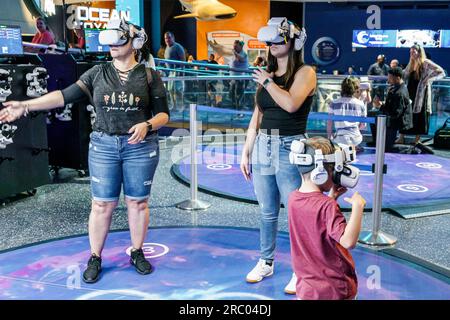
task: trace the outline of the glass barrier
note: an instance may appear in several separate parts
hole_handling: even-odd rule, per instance
[[[198,113],[204,129],[213,128],[223,129],[230,128],[246,128],[251,118],[251,114],[254,108],[257,85],[250,76],[238,76],[222,75],[227,71],[219,71],[212,75],[197,72],[206,70],[195,70],[185,68],[181,71],[161,70],[168,93],[172,124],[187,128],[189,120],[189,104],[194,103],[200,106],[209,108],[201,108]],[[432,83],[432,112],[430,123],[429,136],[432,136],[437,129],[442,126],[445,121],[450,115],[450,77]],[[318,84],[312,107],[311,112],[327,113],[329,103],[340,97],[341,83],[345,76],[336,76],[318,75]],[[371,88],[370,92],[372,99],[377,96],[384,101],[388,89],[387,77],[369,77]],[[307,128],[308,132],[326,132],[326,121],[309,119]],[[373,115],[375,110],[369,102],[367,106],[368,115]],[[362,131],[366,133],[371,133],[367,125]]]

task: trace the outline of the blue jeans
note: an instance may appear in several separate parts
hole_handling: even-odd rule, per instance
[[[278,219],[280,208],[280,201],[286,208],[289,194],[293,191],[299,188],[301,184],[301,177],[296,165],[290,164],[289,158],[290,148],[292,141],[306,138],[306,135],[284,136],[277,136],[261,133],[256,138],[255,145],[252,155],[252,169],[254,189],[261,211],[260,238],[260,244],[261,258],[265,260],[273,260],[274,256],[278,226]]]
[[[159,161],[159,152],[158,135],[155,133],[149,133],[144,140],[137,144],[128,144],[128,138],[132,135],[109,135],[101,132],[93,131],[91,135],[88,160],[91,179],[91,193],[94,200],[107,202],[119,200],[122,185],[123,185],[124,195],[129,199],[138,201],[147,199],[150,195],[153,178]]]

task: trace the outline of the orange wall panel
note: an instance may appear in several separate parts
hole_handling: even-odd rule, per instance
[[[264,25],[266,24],[270,16],[270,0],[221,0],[219,1],[233,8],[237,11],[237,16],[231,19],[216,21],[197,21],[197,59],[199,60],[208,58],[207,47],[207,33],[213,31],[224,30],[228,30],[242,32],[255,37],[256,38],[258,30]]]

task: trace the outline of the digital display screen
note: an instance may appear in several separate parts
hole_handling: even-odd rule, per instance
[[[85,49],[86,53],[108,53],[109,51],[109,46],[101,45],[99,42],[99,34],[101,30],[102,29],[92,29],[86,28],[85,31]]]
[[[416,44],[418,44],[425,48],[450,48],[450,30],[437,30],[407,29],[409,30],[353,30],[353,34],[352,47],[355,48],[380,47],[409,48]]]
[[[19,26],[10,26],[0,25],[0,55],[10,56],[17,55],[23,55],[23,48],[21,30]]]
[[[418,44],[425,48],[440,48],[440,32],[431,30],[399,30],[397,36],[397,43],[396,47],[400,48],[404,47],[405,48],[411,48],[414,44]]]
[[[357,48],[358,47],[364,48],[371,47],[396,47],[397,37],[397,30],[353,30],[353,37],[352,46]]]

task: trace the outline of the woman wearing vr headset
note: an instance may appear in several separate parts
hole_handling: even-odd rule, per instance
[[[101,255],[110,226],[112,214],[118,203],[122,186],[127,207],[132,246],[130,262],[139,274],[149,274],[153,269],[150,263],[145,259],[142,247],[147,231],[149,220],[149,211],[148,204],[153,178],[159,159],[159,151],[157,130],[169,121],[169,113],[164,85],[155,70],[147,69],[136,61],[136,50],[141,49],[147,38],[144,31],[123,20],[112,20],[108,23],[107,30],[101,32],[99,38],[101,45],[109,45],[113,62],[94,66],[82,75],[78,81],[65,89],[54,91],[41,97],[25,101],[11,101],[4,103],[5,108],[0,111],[0,121],[14,121],[30,112],[51,109],[88,99],[95,108],[96,115],[89,147],[89,168],[91,179],[92,207],[89,219],[89,234],[91,253],[83,279],[87,283],[94,283],[99,279],[101,268]]]
[[[255,191],[261,210],[260,241],[260,258],[256,266],[248,273],[246,280],[251,283],[260,281],[274,273],[274,258],[280,206],[280,202],[287,206],[288,195],[300,186],[301,180],[299,173],[295,165],[290,164],[289,159],[290,143],[296,139],[305,138],[306,124],[316,87],[316,74],[313,68],[304,64],[301,51],[306,40],[306,34],[304,29],[300,30],[296,25],[284,18],[272,18],[266,27],[261,28],[258,33],[258,40],[269,45],[268,66],[266,70],[259,68],[254,72],[254,79],[259,85],[256,95],[256,106],[248,130],[246,142],[244,146],[240,167],[245,179],[250,180],[252,173]],[[295,294],[295,288],[296,278],[294,273],[284,291],[290,294]]]
[[[315,137],[302,141],[293,141],[290,162],[297,165],[302,177],[302,186],[290,195],[288,208],[292,263],[295,273],[298,277],[296,288],[297,297],[302,300],[332,300],[355,299],[357,292],[357,278],[355,270],[355,264],[349,250],[355,247],[360,232],[365,200],[357,191],[352,197],[343,199],[352,205],[352,211],[348,224],[336,201],[349,188],[355,187],[359,179],[359,169],[348,164],[355,160],[355,149],[345,145],[336,146],[328,139],[321,137]]]

